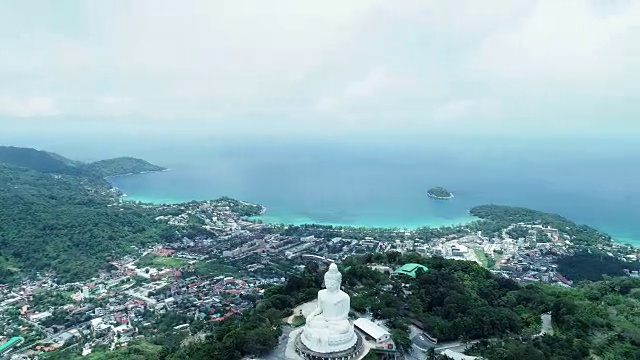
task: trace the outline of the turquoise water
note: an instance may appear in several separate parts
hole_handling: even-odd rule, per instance
[[[215,198],[225,195],[261,204],[267,207],[266,221],[288,223],[315,223],[360,226],[377,226],[407,228],[459,224],[472,220],[467,211],[473,206],[490,203],[520,206],[558,213],[575,221],[593,226],[609,233],[619,241],[640,245],[640,190],[636,185],[640,170],[632,164],[640,163],[640,151],[630,152],[628,147],[577,141],[524,145],[520,143],[466,142],[431,144],[361,144],[238,142],[231,145],[183,142],[168,149],[148,147],[130,155],[143,157],[157,164],[169,167],[170,171],[115,178],[110,181],[128,195],[126,199],[158,203],[167,203]],[[436,185],[446,186],[456,197],[446,201],[428,198],[425,190]]]

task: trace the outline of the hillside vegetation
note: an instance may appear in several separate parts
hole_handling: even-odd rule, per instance
[[[534,309],[549,311],[552,315],[556,335],[535,336],[526,338],[508,337],[482,342],[475,348],[474,352],[488,359],[503,360],[518,359],[523,360],[568,359],[623,359],[627,360],[640,359],[640,279],[620,278],[614,278],[606,280],[583,284],[573,290],[550,286],[531,286],[526,288],[527,294],[522,305]]]
[[[130,157],[122,157],[111,159],[98,161],[85,165],[84,169],[91,173],[96,174],[102,177],[116,176],[123,175],[155,171],[161,171],[166,170],[165,168],[152,164],[144,160]]]
[[[477,354],[493,360],[519,359],[524,360],[561,360],[594,358],[609,359],[640,359],[640,279],[614,278],[596,282],[587,282],[571,289],[550,285],[532,285],[522,286],[510,280],[496,276],[474,263],[436,258],[424,258],[415,254],[401,254],[392,252],[385,254],[373,254],[347,259],[345,265],[351,266],[345,274],[348,290],[352,294],[352,307],[360,312],[370,311],[375,318],[386,319],[399,345],[410,346],[407,327],[413,319],[421,321],[429,333],[440,341],[457,340],[464,342],[475,339],[492,339],[481,342],[473,351]],[[368,264],[388,264],[396,266],[411,262],[420,263],[431,269],[414,279],[405,275],[391,280],[384,274],[369,268]],[[541,314],[551,313],[555,335],[536,336],[541,332]]]
[[[85,174],[82,168],[82,163],[72,161],[60,155],[53,153],[27,148],[0,146],[0,164],[3,164],[30,169],[41,172],[50,173],[81,175]]]
[[[470,352],[494,360],[640,359],[640,279],[619,278],[583,284],[573,290],[550,285],[535,285],[521,286],[507,279],[497,277],[474,263],[390,252],[386,254],[371,254],[347,259],[341,266],[345,291],[351,295],[353,309],[360,313],[370,312],[374,318],[385,320],[400,351],[412,351],[408,327],[414,319],[425,323],[426,330],[441,341],[450,340],[464,342],[483,338]],[[285,285],[270,288],[265,293],[265,297],[254,309],[219,324],[189,320],[191,326],[209,334],[202,341],[180,346],[185,335],[174,333],[148,337],[126,348],[110,352],[97,351],[87,358],[92,360],[133,358],[143,360],[159,359],[170,360],[237,360],[246,357],[267,355],[277,344],[283,326],[280,319],[289,315],[295,304],[314,299],[321,285],[323,272],[315,266],[309,266],[301,274],[292,276]],[[417,262],[428,266],[430,270],[419,274],[416,279],[406,276],[393,277],[370,268],[369,263],[399,265],[407,262]],[[554,335],[539,336],[541,329],[540,314],[551,313]],[[166,313],[162,319],[168,329],[186,320]]]
[[[495,224],[499,228],[505,228],[511,224],[518,223],[538,224],[547,227],[551,227],[562,231],[570,236],[572,242],[577,245],[581,245],[590,246],[612,241],[611,237],[589,226],[577,224],[559,215],[539,211],[526,208],[518,207],[495,205],[482,205],[474,207],[470,210],[470,214],[479,218]]]
[[[166,169],[152,164],[144,160],[130,157],[121,157],[112,159],[102,160],[91,163],[84,163],[77,161],[71,160],[55,153],[27,148],[0,146],[0,164],[2,164],[34,170],[40,172],[46,173],[63,174],[90,177],[105,177],[139,173],[153,171],[161,171]]]
[[[612,276],[625,276],[625,270],[633,271],[634,270],[640,270],[640,265],[636,262],[626,262],[614,257],[601,253],[593,252],[588,252],[578,253],[572,256],[567,256],[557,259],[558,271],[571,280],[576,281],[589,280],[594,281],[603,279],[603,275]]]
[[[453,194],[443,187],[439,186],[438,187],[434,187],[429,189],[427,192],[429,196],[441,199],[447,199],[453,197]]]
[[[124,204],[112,206],[114,194],[106,181],[99,179],[89,179],[77,176],[41,173],[36,171],[0,165],[0,277],[4,283],[23,275],[41,271],[54,271],[60,281],[77,281],[94,276],[98,270],[107,266],[110,259],[131,250],[131,245],[142,245],[158,241],[161,236],[169,236],[168,226],[154,220],[155,212]]]

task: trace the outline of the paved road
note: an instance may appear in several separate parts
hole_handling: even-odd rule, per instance
[[[27,346],[17,349],[14,351],[10,352],[12,356],[13,355],[20,354],[34,347],[34,345],[42,343],[47,343],[52,341],[56,338],[57,338],[62,334],[69,331],[84,328],[88,323],[89,325],[90,321],[88,321],[81,323],[76,325],[76,326],[61,332],[51,335],[50,335],[43,339],[41,339]]]
[[[405,359],[408,360],[426,360],[427,358],[426,353],[423,351],[419,349],[414,346],[414,348],[413,352],[409,354],[405,354]]]
[[[552,325],[552,317],[550,313],[546,313],[541,315],[542,324],[542,328],[541,332],[538,336],[547,335],[553,335],[554,333]]]
[[[47,334],[44,327],[35,322],[26,319],[22,319],[26,322],[34,326],[35,327],[45,335],[47,335]]]
[[[428,350],[430,348],[434,348],[438,346],[438,345],[430,341],[425,337],[422,335],[415,335],[412,339],[413,344],[424,351]]]
[[[434,348],[438,352],[448,349],[459,352],[463,352],[469,347],[478,342],[478,340],[469,341],[465,346],[465,342],[460,341],[440,342],[436,344],[432,342],[425,336],[424,336],[422,331],[411,324],[410,329],[410,336],[412,340],[413,344],[414,350],[416,349],[420,352],[424,352],[430,348]]]
[[[283,327],[283,333],[280,338],[277,346],[270,354],[263,357],[259,358],[259,360],[289,360],[285,355],[286,350],[290,333],[294,330],[294,328],[288,327]]]

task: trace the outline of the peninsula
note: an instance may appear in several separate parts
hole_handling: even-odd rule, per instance
[[[439,186],[431,188],[427,191],[427,195],[430,197],[438,199],[444,199],[442,200],[454,198],[453,194],[443,187]]]
[[[91,163],[85,165],[86,169],[103,177],[109,177],[144,173],[162,171],[168,170],[166,168],[152,164],[144,160],[131,157],[120,157],[111,159],[103,160]]]
[[[0,146],[0,164],[26,169],[32,170],[43,173],[68,175],[84,177],[98,177],[103,178],[115,176],[127,175],[167,170],[166,168],[152,164],[144,160],[131,157],[121,157],[88,163],[72,160],[58,154],[51,152],[38,150],[30,148],[24,148],[8,146]]]

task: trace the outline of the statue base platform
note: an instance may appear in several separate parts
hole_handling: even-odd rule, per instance
[[[307,360],[352,360],[357,358],[361,355],[364,348],[363,340],[360,334],[356,332],[357,340],[355,344],[350,348],[343,351],[325,353],[321,353],[311,350],[302,342],[301,337],[302,333],[300,333],[296,336],[295,343],[296,353],[304,359]]]

